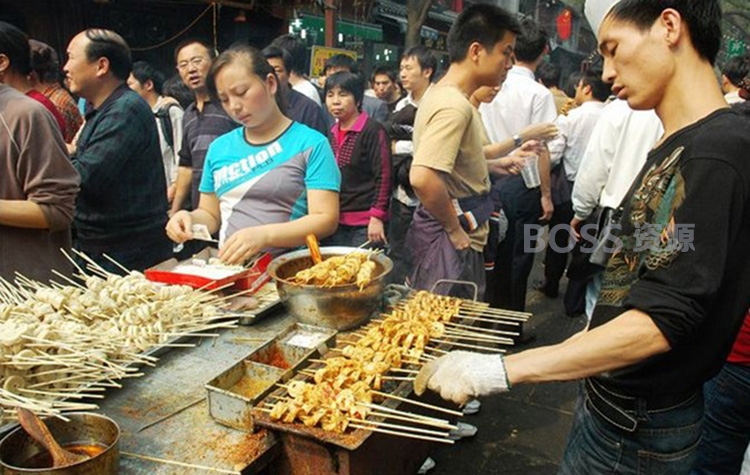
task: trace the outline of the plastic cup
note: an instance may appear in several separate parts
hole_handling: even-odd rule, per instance
[[[524,167],[521,170],[521,174],[524,181],[525,186],[530,189],[534,188],[539,187],[541,183],[539,174],[538,163],[538,155],[530,155],[525,157],[526,162]]]

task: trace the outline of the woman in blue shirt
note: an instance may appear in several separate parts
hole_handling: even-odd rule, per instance
[[[167,224],[167,234],[174,241],[180,243],[192,238],[191,228],[193,224],[205,224],[212,234],[219,231],[219,257],[227,264],[242,263],[263,250],[301,246],[307,233],[313,233],[320,239],[332,234],[337,227],[341,177],[327,138],[304,125],[291,120],[283,114],[279,104],[279,83],[273,69],[256,49],[248,46],[236,46],[222,53],[213,64],[207,83],[229,115],[243,126],[215,139],[211,144],[205,161],[203,177],[199,188],[201,195],[198,210],[177,212]]]

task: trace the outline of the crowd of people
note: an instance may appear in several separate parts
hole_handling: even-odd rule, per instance
[[[423,45],[405,49],[397,71],[383,64],[366,76],[352,57],[340,53],[326,61],[321,79],[304,76],[305,46],[292,35],[281,35],[260,50],[239,42],[220,52],[203,39],[186,39],[174,50],[175,77],[169,79],[151,63],[133,60],[127,42],[113,30],[87,29],[72,37],[63,56],[9,24],[0,21],[0,163],[6,176],[0,183],[0,276],[12,280],[17,273],[42,281],[73,270],[63,252],[75,248],[109,272],[146,269],[172,257],[183,258],[215,243],[194,238],[194,227],[202,224],[217,241],[219,257],[228,264],[242,264],[264,250],[277,254],[302,245],[310,232],[327,245],[382,248],[394,262],[390,282],[462,296],[478,295],[494,307],[524,311],[535,253],[544,250],[544,280],[534,288],[555,299],[566,272],[565,314],[587,318],[587,330],[562,343],[502,357],[455,351],[424,367],[429,388],[458,403],[527,383],[580,379],[582,393],[560,473],[738,473],[750,434],[750,255],[742,237],[750,232],[750,127],[750,55],[737,56],[714,72],[721,34],[718,2],[611,0],[585,3],[587,16],[600,46],[568,79],[549,58],[549,38],[537,22],[489,5],[473,5],[462,12],[448,35],[449,68],[441,73],[435,55]]]

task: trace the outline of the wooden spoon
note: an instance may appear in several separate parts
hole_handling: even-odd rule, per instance
[[[310,251],[312,260],[315,265],[323,261],[320,251],[317,237],[312,233],[306,235],[305,240],[307,246]]]
[[[64,449],[58,444],[43,421],[33,413],[25,408],[17,407],[17,413],[19,422],[26,432],[37,442],[50,452],[53,462],[53,468],[68,466],[91,458],[86,455],[80,455]]]

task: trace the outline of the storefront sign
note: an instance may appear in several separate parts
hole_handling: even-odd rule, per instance
[[[316,78],[322,76],[324,73],[324,67],[326,60],[335,55],[340,54],[344,54],[351,57],[355,60],[357,60],[357,53],[353,51],[343,49],[320,46],[315,45],[311,47],[310,77]]]

